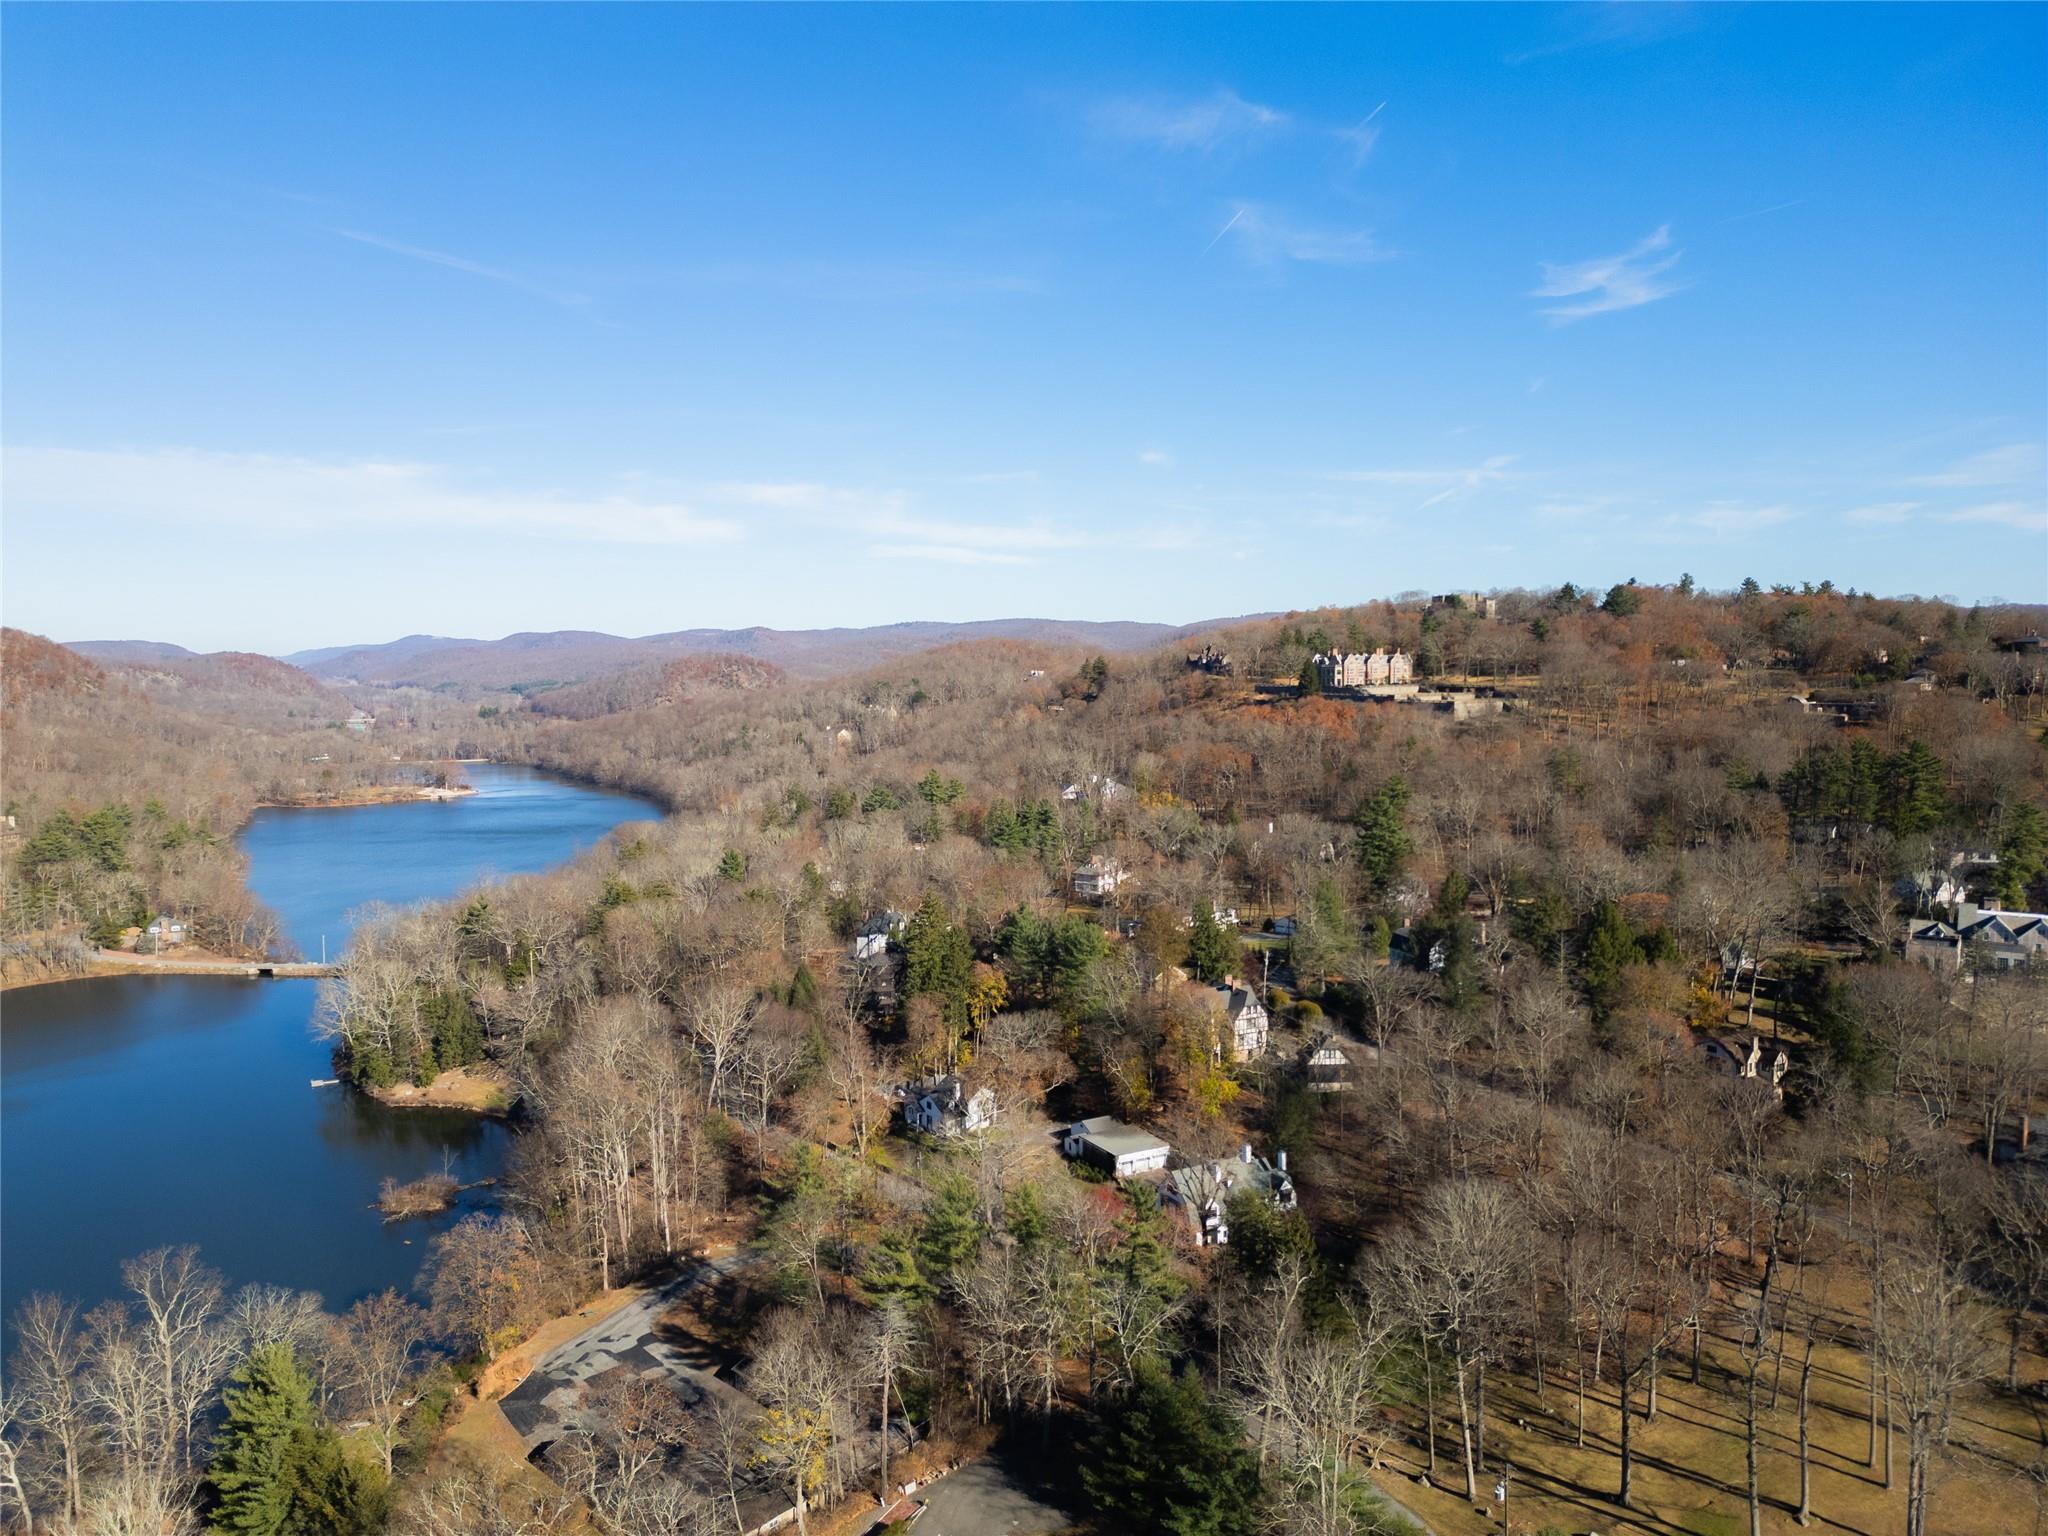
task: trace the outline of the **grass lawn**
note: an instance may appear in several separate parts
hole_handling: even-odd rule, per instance
[[[1588,1392],[1585,1447],[1575,1444],[1576,1401],[1569,1371],[1553,1371],[1540,1401],[1529,1377],[1489,1376],[1488,1470],[1479,1481],[1484,1514],[1463,1499],[1454,1405],[1439,1427],[1438,1481],[1455,1494],[1414,1483],[1423,1461],[1418,1447],[1401,1442],[1387,1459],[1378,1480],[1446,1535],[1501,1529],[1491,1498],[1500,1463],[1512,1462],[1512,1525],[1518,1531],[1694,1533],[1698,1536],[1747,1536],[1742,1363],[1731,1338],[1708,1335],[1701,1387],[1690,1386],[1687,1349],[1665,1361],[1655,1421],[1642,1419],[1643,1391],[1636,1392],[1634,1508],[1624,1512],[1613,1501],[1619,1471],[1617,1395],[1611,1380]],[[2025,1472],[2048,1447],[2048,1404],[2028,1392],[2017,1398],[1988,1383],[1958,1404],[1952,1451],[1935,1469],[1929,1505],[1931,1530],[1943,1536],[2031,1536],[2037,1505]],[[1901,1431],[1894,1449],[1894,1488],[1882,1486],[1882,1425],[1876,1471],[1867,1466],[1867,1357],[1854,1348],[1820,1343],[1815,1349],[1811,1413],[1813,1530],[1887,1536],[1904,1531],[1905,1440]],[[1794,1532],[1798,1492],[1797,1398],[1801,1341],[1788,1344],[1778,1409],[1769,1412],[1770,1362],[1760,1383],[1759,1478],[1766,1532]],[[1854,1275],[1813,1266],[1808,1293],[1838,1319],[1861,1324],[1865,1301]],[[2048,1376],[2048,1362],[2032,1353],[2022,1357],[2022,1386]],[[2002,1339],[1994,1340],[1993,1368],[2003,1365]]]

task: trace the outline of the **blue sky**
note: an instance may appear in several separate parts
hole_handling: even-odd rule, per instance
[[[1180,620],[1434,588],[1646,580],[1827,579],[1880,591],[2048,599],[2048,9],[2036,6],[1245,8],[90,7],[13,5],[4,14],[4,600],[7,622],[67,638],[144,637],[270,651],[429,632],[845,624],[1023,615]]]

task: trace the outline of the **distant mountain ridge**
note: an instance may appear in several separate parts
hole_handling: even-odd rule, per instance
[[[66,649],[95,660],[120,663],[157,662],[192,658],[198,654],[182,646],[166,642],[138,640],[62,642]]]
[[[382,644],[300,651],[281,658],[324,680],[391,686],[460,686],[532,689],[576,683],[641,665],[691,656],[718,654],[754,658],[801,678],[852,672],[892,659],[949,644],[994,639],[1121,652],[1144,650],[1233,621],[1221,619],[1180,626],[1132,621],[1080,621],[1016,618],[963,622],[915,621],[863,628],[779,630],[761,626],[732,630],[700,628],[633,637],[590,631],[518,632],[493,641],[413,635]],[[106,655],[90,644],[72,647],[90,655]],[[140,648],[148,642],[103,642],[107,645]]]

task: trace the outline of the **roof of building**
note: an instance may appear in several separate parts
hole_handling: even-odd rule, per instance
[[[1167,1191],[1176,1198],[1198,1208],[1212,1201],[1222,1206],[1239,1190],[1268,1193],[1288,1187],[1292,1183],[1286,1173],[1267,1160],[1241,1154],[1238,1158],[1193,1164],[1170,1172],[1166,1180]]]
[[[1302,1056],[1305,1061],[1312,1061],[1328,1052],[1334,1052],[1349,1064],[1377,1060],[1378,1049],[1369,1043],[1351,1040],[1332,1030],[1324,1030],[1309,1041],[1303,1048]]]
[[[1264,1011],[1256,992],[1240,983],[1225,983],[1213,986],[1212,991],[1222,995],[1224,1005],[1229,1017],[1234,1020],[1255,1005]]]
[[[1168,1149],[1168,1144],[1158,1136],[1132,1127],[1111,1116],[1100,1116],[1074,1123],[1069,1132],[1091,1143],[1104,1152],[1116,1157]]]

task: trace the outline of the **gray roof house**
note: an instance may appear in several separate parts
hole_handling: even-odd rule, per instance
[[[851,952],[855,960],[877,958],[885,954],[891,941],[901,935],[908,921],[903,913],[891,910],[878,914],[864,923],[852,943]]]
[[[1130,876],[1118,860],[1105,856],[1097,856],[1075,869],[1072,880],[1072,890],[1077,897],[1093,900],[1103,900],[1114,895]]]
[[[1149,1132],[1140,1131],[1110,1116],[1099,1116],[1073,1123],[1062,1135],[1062,1151],[1068,1158],[1087,1162],[1120,1178],[1164,1169],[1172,1151],[1165,1142]]]
[[[1234,1160],[1207,1162],[1177,1169],[1169,1173],[1162,1190],[1162,1200],[1168,1209],[1188,1224],[1198,1246],[1226,1245],[1230,1238],[1227,1218],[1229,1202],[1241,1191],[1262,1195],[1281,1211],[1292,1211],[1296,1205],[1296,1192],[1286,1167],[1286,1153],[1281,1151],[1276,1162],[1256,1156],[1248,1143]]]
[[[1229,1059],[1233,1062],[1244,1062],[1263,1054],[1267,1045],[1270,1023],[1269,1013],[1255,990],[1233,976],[1224,984],[1210,989],[1219,1000],[1230,1030]]]
[[[982,1130],[993,1124],[996,1117],[996,1100],[992,1089],[985,1086],[970,1094],[958,1074],[945,1074],[906,1085],[901,1092],[905,1121],[914,1129],[937,1135],[958,1135]]]
[[[1908,958],[1932,965],[1962,966],[1966,954],[1974,949],[1985,955],[1996,968],[2004,969],[2048,959],[2048,915],[1980,908],[1976,903],[1958,903],[1953,924],[1936,920],[1914,926],[1909,935],[1906,948]]]

